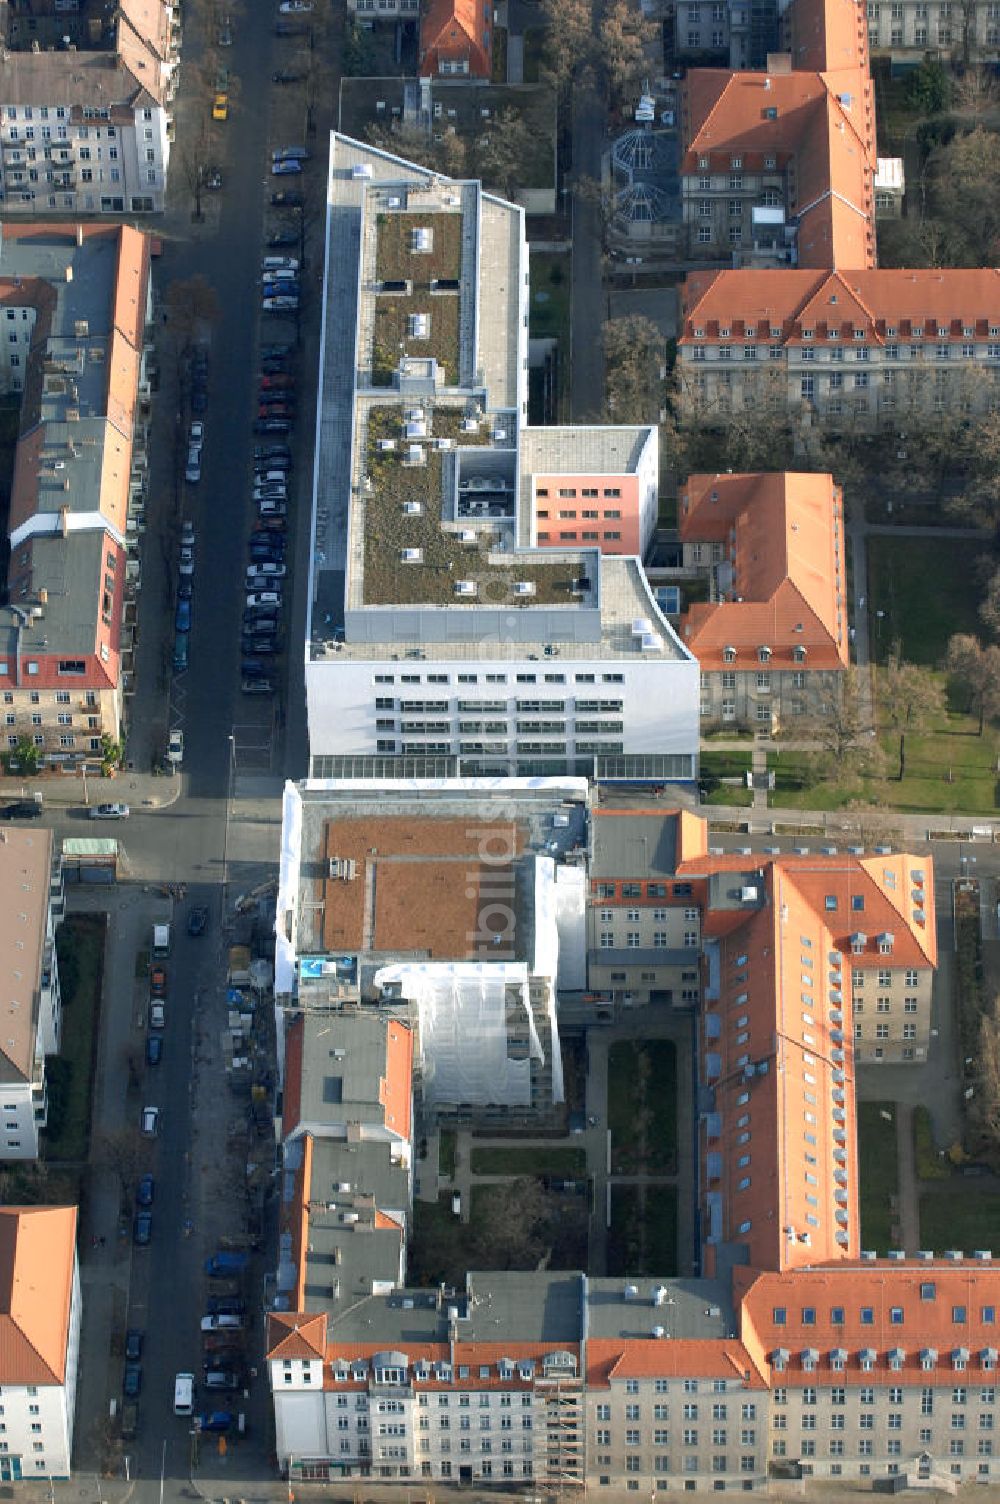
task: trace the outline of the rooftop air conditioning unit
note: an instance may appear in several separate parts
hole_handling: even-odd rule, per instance
[[[459,534],[459,538],[462,543],[467,546],[476,546],[477,540],[477,535],[475,531],[471,529],[462,529]]]
[[[404,515],[411,516],[418,516],[422,514],[423,510],[423,504],[418,501],[408,501],[403,503],[403,509]]]
[[[532,581],[516,581],[514,589],[516,595],[524,597],[532,596],[536,594],[536,584]]]
[[[401,562],[408,563],[420,563],[423,559],[423,552],[422,548],[405,548],[401,550]]]
[[[396,440],[383,438],[378,440],[376,446],[377,451],[381,453],[386,453],[394,451],[396,447]]]
[[[477,595],[477,585],[475,581],[469,580],[460,580],[455,582],[455,593],[460,596],[467,597],[471,597]]]

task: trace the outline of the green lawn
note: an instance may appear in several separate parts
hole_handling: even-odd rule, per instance
[[[582,1148],[561,1145],[543,1146],[512,1144],[508,1146],[489,1146],[473,1147],[471,1153],[471,1170],[473,1174],[490,1175],[514,1175],[518,1176],[550,1174],[569,1178],[586,1173],[586,1154]]]
[[[105,915],[81,915],[68,916],[57,931],[56,944],[62,991],[62,1043],[49,1084],[49,1127],[45,1135],[45,1158],[50,1161],[76,1161],[85,1159],[88,1151],[92,1089],[102,992],[106,919]]]
[[[870,643],[873,660],[884,662],[898,640],[904,661],[935,666],[943,660],[951,634],[963,632],[976,634],[981,628],[977,612],[980,592],[970,583],[971,566],[982,547],[966,540],[877,536],[868,538],[868,599]]]
[[[857,1106],[861,1235],[861,1246],[866,1249],[874,1249],[882,1256],[894,1245],[891,1236],[893,1216],[889,1200],[898,1192],[898,1177],[895,1104],[888,1102],[859,1102]],[[892,1114],[891,1122],[882,1117],[883,1111]]]
[[[974,1189],[976,1182],[972,1180],[965,1188],[926,1193],[920,1197],[920,1246],[940,1252],[955,1248],[965,1251],[982,1248],[1000,1250],[1000,1194]]]
[[[569,255],[558,252],[531,251],[529,270],[530,302],[529,325],[531,337],[553,337],[559,340],[564,357],[568,359],[570,340],[570,311],[571,267]]]
[[[729,806],[750,807],[753,802],[753,791],[745,786],[745,781],[738,783],[721,783],[722,779],[738,778],[743,780],[751,765],[751,754],[749,748],[746,752],[738,751],[703,749],[700,754],[700,780],[706,789],[701,799],[704,804]]]
[[[529,28],[523,34],[523,83],[538,83],[544,51],[544,28]]]
[[[441,1129],[439,1135],[439,1175],[451,1178],[455,1174],[456,1163],[457,1133],[451,1129]]]
[[[930,735],[906,737],[906,775],[901,783],[891,776],[896,766],[897,739],[891,732],[881,737],[889,777],[837,783],[809,784],[809,759],[802,753],[784,750],[768,754],[768,765],[775,773],[775,788],[769,797],[771,807],[835,810],[852,803],[919,813],[989,813],[1000,806],[995,768],[1000,749],[1000,737],[989,728],[980,738],[977,719],[949,712]]]
[[[669,1276],[677,1273],[677,1190],[673,1187],[613,1186],[611,1194],[611,1226],[608,1233],[607,1274],[614,1276],[634,1275]]]
[[[612,1141],[612,1168],[614,1173],[628,1173],[644,1170],[655,1173],[672,1172],[676,1166],[677,1118],[676,1087],[676,1050],[670,1040],[649,1041],[623,1041],[612,1046],[608,1058],[608,1092],[607,1119]]]

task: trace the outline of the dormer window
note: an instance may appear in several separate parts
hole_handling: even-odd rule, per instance
[[[971,326],[963,326],[962,334],[964,338],[969,339],[974,337],[974,328]]]
[[[897,329],[896,326],[887,326],[886,333],[887,337],[891,339],[896,337],[897,333]]]
[[[764,166],[765,170],[776,170],[776,158],[772,156],[769,157],[765,157],[764,162]]]
[[[881,934],[878,938],[878,950],[880,954],[889,954],[893,951],[894,937],[892,933],[888,932]]]
[[[758,648],[758,661],[763,664],[769,662],[772,656],[772,650],[769,646],[763,645]]]
[[[709,169],[709,158],[706,156],[701,156],[698,161],[698,166],[700,171],[704,171]]]
[[[946,326],[939,326],[937,328],[937,336],[940,338],[946,338],[950,333],[950,329]]]
[[[743,160],[741,156],[733,156],[731,159],[731,169],[735,171],[741,170],[743,165]]]
[[[862,328],[854,328],[853,333],[854,339],[859,341],[865,339],[865,330]]]
[[[856,932],[850,936],[851,950],[853,955],[859,955],[864,952],[867,942],[867,935],[862,932]]]
[[[802,340],[809,340],[813,338],[814,332],[813,328],[802,328],[801,333]]]
[[[695,338],[703,338],[705,333],[704,328],[700,327],[695,327],[693,332]]]
[[[774,340],[780,339],[782,330],[778,327],[771,326],[769,330],[769,337]]]
[[[806,648],[800,645],[796,645],[793,649],[793,660],[798,663],[806,662],[807,652]]]
[[[992,338],[1000,337],[1000,326],[991,326],[989,328],[989,336]]]
[[[730,329],[727,325],[726,327],[721,327],[719,332],[720,334],[720,338],[727,339],[729,338],[731,333]]]
[[[722,657],[724,663],[732,663],[736,661],[737,653],[735,647],[731,646],[726,646],[723,650]]]

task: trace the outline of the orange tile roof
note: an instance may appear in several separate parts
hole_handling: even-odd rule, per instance
[[[765,1388],[765,1380],[744,1344],[735,1340],[704,1340],[682,1339],[661,1340],[639,1339],[628,1340],[591,1338],[587,1344],[587,1385],[607,1389],[612,1382],[633,1378],[668,1377],[696,1375],[700,1377],[721,1377],[743,1381],[749,1389]]]
[[[734,340],[751,336],[768,341],[771,328],[777,331],[772,342],[800,345],[806,329],[808,340],[853,340],[859,330],[867,341],[882,343],[887,339],[933,338],[961,342],[970,327],[979,339],[1000,324],[1000,268],[950,268],[946,269],[885,269],[840,271],[824,274],[809,270],[737,270],[691,273],[683,284],[681,346],[704,340],[719,342],[721,328],[728,328]]]
[[[794,0],[787,13],[792,65],[794,69],[826,70],[859,69],[869,73],[869,63],[866,8],[856,0]]]
[[[953,1354],[967,1362],[966,1382],[985,1372],[981,1355],[990,1349],[994,1382],[1000,1336],[1000,1262],[965,1260],[961,1262],[909,1263],[855,1261],[781,1274],[736,1270],[733,1289],[740,1300],[742,1337],[756,1340],[772,1366],[778,1350],[788,1352],[785,1368],[770,1370],[775,1383],[814,1384],[818,1376],[836,1383],[830,1355],[839,1350],[848,1382],[858,1382],[863,1372],[861,1354],[868,1350],[871,1364],[864,1382],[901,1384],[942,1383],[945,1375],[955,1373]],[[817,1355],[815,1372],[804,1366],[802,1354],[811,1350]]]
[[[707,989],[701,1017],[703,1070],[714,1095],[717,1118],[705,1123],[703,1148],[705,1221],[708,1241],[745,1243],[751,1266],[779,1270],[856,1257],[859,1250],[858,1196],[851,1005],[853,967],[927,968],[936,964],[933,864],[929,857],[778,856],[774,857],[723,855],[681,863],[677,872],[692,876],[734,873],[736,885],[764,886],[758,905],[742,910],[730,901],[707,910],[702,933],[718,940],[718,988],[713,996]]]
[[[704,669],[721,668],[725,648],[737,649],[736,668],[757,667],[757,649],[770,646],[774,666],[782,666],[797,647],[807,651],[801,669],[843,670],[850,664],[846,627],[840,604],[842,585],[838,577],[836,533],[842,530],[842,496],[829,474],[782,474],[691,475],[681,495],[680,537],[685,541],[724,542],[733,568],[732,588],[725,600],[693,605],[682,619],[681,635]]]
[[[390,1020],[387,1025],[386,1058],[386,1074],[380,1085],[380,1100],[385,1110],[385,1125],[408,1141],[412,1133],[413,1065],[413,1035],[411,1029],[397,1020]]]
[[[744,171],[760,173],[772,161],[772,170],[793,174],[794,197],[788,207],[798,219],[797,258],[801,267],[873,267],[875,262],[873,181],[876,168],[872,85],[865,69],[855,68],[836,72],[738,73],[694,69],[688,74],[682,95],[683,123],[687,145],[679,170],[688,176],[699,172],[706,161],[714,172],[730,172],[734,153],[739,156]]]
[[[267,1356],[269,1360],[296,1359],[308,1360],[324,1359],[326,1350],[327,1317],[324,1312],[313,1315],[303,1312],[271,1312],[268,1317],[267,1338]]]
[[[468,61],[470,76],[490,79],[492,70],[492,38],[488,20],[492,11],[479,0],[430,0],[420,23],[420,49],[419,68],[422,76],[438,72],[440,61]]]
[[[25,1207],[9,1206],[0,1208],[0,1385],[61,1385],[64,1381],[76,1255],[77,1207]]]

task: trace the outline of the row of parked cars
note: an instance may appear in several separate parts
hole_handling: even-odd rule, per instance
[[[179,554],[174,629],[173,669],[175,673],[183,673],[189,666],[190,640],[193,612],[193,596],[195,565],[195,532],[193,522],[188,518],[182,524]],[[207,407],[209,359],[207,347],[199,344],[194,348],[189,361],[190,404],[193,415],[188,431],[185,480],[188,485],[197,485],[201,482],[202,456],[205,439],[205,425],[203,417]]]
[[[241,631],[241,679],[244,694],[271,694],[275,691],[274,673],[275,661],[283,649],[283,611],[288,574],[287,531],[289,481],[294,461],[288,440],[296,417],[296,381],[292,365],[293,347],[274,343],[261,346],[255,431],[261,442],[254,447],[252,498],[258,517],[249,537]],[[265,256],[262,265],[263,288],[297,286],[299,262],[291,256]],[[284,278],[272,283],[269,278]]]

